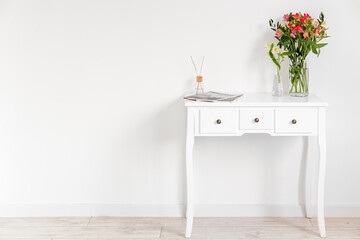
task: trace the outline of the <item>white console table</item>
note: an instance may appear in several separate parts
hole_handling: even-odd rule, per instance
[[[187,109],[186,163],[187,187],[187,207],[186,214],[187,218],[186,227],[186,237],[191,237],[194,213],[193,153],[193,148],[195,137],[210,136],[240,136],[246,133],[266,133],[272,136],[317,136],[320,157],[319,162],[318,184],[317,195],[317,213],[319,230],[321,237],[326,237],[326,233],[324,219],[324,189],[326,158],[325,113],[325,108],[328,104],[314,95],[306,97],[293,97],[287,96],[279,97],[275,97],[270,94],[257,94],[247,94],[232,102],[215,102],[211,103],[185,100],[185,105]],[[309,218],[311,203],[309,184],[307,184],[306,191],[306,214]]]

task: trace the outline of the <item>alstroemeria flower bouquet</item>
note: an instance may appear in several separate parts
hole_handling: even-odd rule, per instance
[[[277,46],[285,51],[283,54],[289,57],[290,61],[289,75],[291,83],[291,88],[288,94],[295,96],[308,96],[308,70],[306,64],[306,58],[310,52],[312,52],[319,56],[320,52],[320,48],[324,47],[328,43],[318,43],[323,39],[327,37],[326,28],[325,29],[326,22],[323,13],[320,14],[319,19],[314,19],[308,14],[295,13],[284,14],[282,23],[277,22],[275,25],[272,19],[270,19],[269,24],[272,30],[275,31],[275,37],[278,41]]]

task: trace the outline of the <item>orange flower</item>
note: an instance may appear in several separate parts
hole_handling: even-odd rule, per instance
[[[318,36],[316,37],[320,36],[320,29],[318,28],[317,27],[314,31],[315,36]]]

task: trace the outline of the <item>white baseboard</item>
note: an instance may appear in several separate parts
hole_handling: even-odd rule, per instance
[[[288,217],[303,216],[303,207],[300,205],[273,205],[251,204],[203,204],[195,206],[195,216],[204,217],[262,217],[267,216]]]
[[[19,217],[60,216],[106,216],[151,217],[184,217],[186,206],[182,204],[164,205],[128,204],[107,204],[102,204],[0,204],[0,217]],[[195,206],[195,216],[198,217],[284,217],[300,217],[304,216],[303,206],[299,205],[271,205],[249,204],[201,204]],[[325,215],[328,217],[360,217],[360,205],[327,205],[325,208]]]
[[[148,204],[150,205],[142,204],[115,204],[111,203],[107,204],[83,204],[77,203],[75,204],[0,204],[0,217],[24,217],[31,216],[35,217],[40,216],[114,216],[155,217],[153,216],[165,217],[177,217],[184,216],[185,209],[185,205],[162,205]]]

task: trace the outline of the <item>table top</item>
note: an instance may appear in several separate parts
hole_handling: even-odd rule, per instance
[[[313,94],[310,94],[306,97],[292,97],[288,95],[279,97],[278,96],[274,96],[270,93],[244,93],[244,95],[235,100],[231,102],[204,102],[198,101],[184,100],[185,106],[190,107],[196,107],[219,106],[226,106],[231,107],[231,106],[235,107],[239,106],[256,106],[260,107],[265,106],[287,106],[291,107],[296,106],[304,106],[308,107],[313,106],[315,107],[326,106],[329,104]]]

